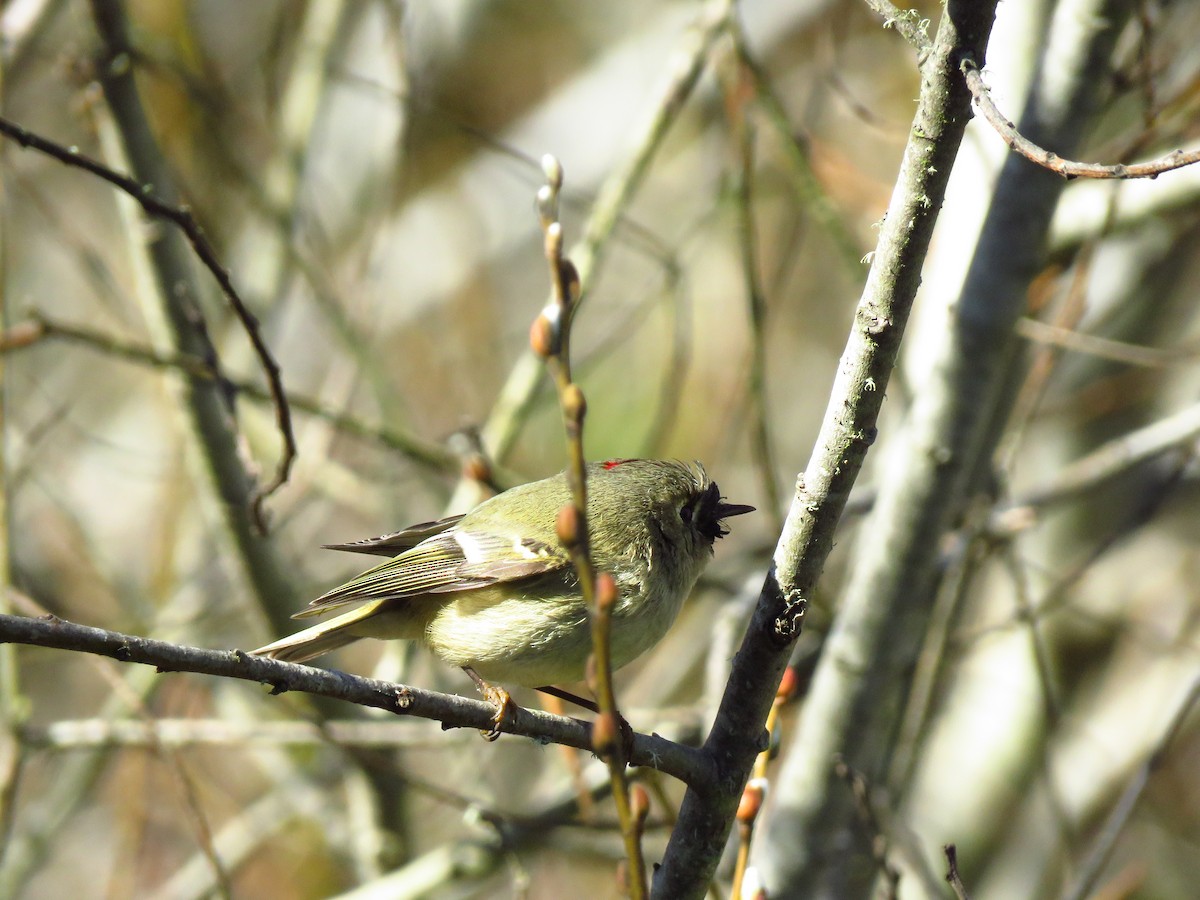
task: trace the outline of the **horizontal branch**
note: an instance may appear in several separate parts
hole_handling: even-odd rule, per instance
[[[1015,330],[1017,335],[1028,341],[1124,365],[1147,368],[1158,368],[1195,362],[1200,355],[1196,348],[1187,345],[1163,348],[1146,346],[1125,341],[1116,340],[1055,325],[1028,317],[1023,317],[1017,321]]]
[[[473,728],[487,731],[495,727],[493,706],[486,702],[345,673],[254,656],[240,650],[214,650],[186,646],[72,623],[55,617],[34,618],[0,614],[0,643],[18,643],[102,655],[121,661],[153,665],[163,672],[189,672],[270,684],[273,693],[299,691],[388,711],[396,714],[440,721],[444,728]],[[634,734],[630,763],[652,767],[692,785],[707,785],[715,776],[701,752],[655,735]],[[504,718],[501,732],[592,751],[591,725],[585,721],[515,706]]]
[[[352,748],[387,749],[441,749],[475,740],[471,735],[459,732],[452,734],[433,728],[417,728],[414,723],[397,720],[328,720],[322,721],[202,718],[104,718],[99,717],[19,724],[17,733],[23,745],[57,751],[102,747],[181,747],[265,745],[275,747],[330,745]],[[686,745],[699,742],[701,713],[697,707],[681,707],[636,709],[623,714],[637,730],[668,729],[673,739]]]

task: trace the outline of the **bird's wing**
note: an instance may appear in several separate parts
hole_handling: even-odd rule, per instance
[[[411,526],[400,531],[387,534],[378,537],[345,543],[323,545],[323,549],[329,549],[383,556],[391,558],[411,549],[426,539],[446,531],[454,526],[463,518],[461,514]]]
[[[452,529],[428,538],[396,557],[381,564],[311,602],[296,618],[322,614],[345,603],[369,600],[410,598],[468,590],[543,574],[570,567],[570,560],[563,548],[510,533]]]

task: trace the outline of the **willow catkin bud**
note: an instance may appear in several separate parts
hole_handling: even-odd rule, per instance
[[[574,422],[581,422],[586,412],[586,400],[582,391],[576,384],[572,383],[565,388],[562,395],[562,404],[565,415]]]
[[[492,476],[492,470],[488,461],[482,454],[472,453],[463,461],[462,472],[464,478],[484,484],[490,483]]]
[[[539,314],[532,323],[530,333],[530,344],[533,351],[543,359],[547,359],[557,354],[558,350],[558,342],[555,327],[544,314]]]
[[[592,742],[594,753],[603,758],[613,755],[616,751],[618,746],[620,730],[615,715],[609,712],[602,712],[594,719],[592,734]]]
[[[561,188],[564,178],[564,174],[562,166],[559,160],[553,154],[544,154],[541,159],[541,164],[543,173],[548,183],[552,190],[557,191]]]
[[[582,287],[580,277],[577,269],[570,259],[564,258],[561,262],[559,276],[561,281],[565,288],[565,296],[564,300],[567,307],[571,310],[580,299]]]
[[[619,591],[615,580],[609,572],[600,572],[596,578],[596,599],[597,611],[603,615],[611,615],[619,596]]]
[[[581,526],[579,511],[573,503],[568,503],[560,508],[556,518],[556,533],[564,547],[571,548],[580,542]]]
[[[791,699],[797,688],[799,683],[799,678],[795,670],[792,666],[788,666],[784,671],[775,696],[776,701],[781,703],[786,702]]]
[[[594,696],[599,694],[599,684],[596,658],[594,653],[590,653],[585,664],[585,682]]]
[[[642,784],[634,784],[630,791],[631,811],[639,832],[643,829],[645,821],[648,817],[650,809],[650,795]]]
[[[749,781],[743,791],[737,809],[736,818],[739,823],[751,824],[755,821],[765,799],[766,787],[766,779],[754,778]]]
[[[563,236],[562,225],[557,220],[547,223],[544,229],[544,253],[546,258],[556,264],[562,259]]]

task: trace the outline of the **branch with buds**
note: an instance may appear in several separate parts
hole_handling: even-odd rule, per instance
[[[560,510],[557,520],[558,537],[571,556],[586,605],[592,612],[593,653],[589,661],[588,682],[596,697],[599,711],[593,726],[593,751],[607,763],[627,856],[627,867],[624,872],[625,887],[632,898],[644,897],[648,888],[640,838],[649,806],[649,796],[641,789],[632,802],[625,772],[628,760],[612,679],[611,650],[611,619],[618,597],[617,583],[609,573],[597,573],[591,560],[587,508],[586,462],[582,434],[587,405],[581,388],[572,381],[569,350],[571,321],[580,296],[581,282],[574,266],[563,254],[562,224],[558,219],[558,200],[563,181],[562,165],[549,154],[542,161],[547,183],[538,191],[537,202],[552,286],[552,299],[533,322],[530,338],[532,348],[545,362],[556,385],[562,411],[568,451],[567,479],[573,501]]]

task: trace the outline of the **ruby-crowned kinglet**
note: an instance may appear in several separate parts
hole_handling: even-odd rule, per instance
[[[537,687],[581,680],[592,645],[589,619],[572,562],[556,535],[556,514],[572,500],[564,474],[506,490],[469,512],[373,539],[329,547],[394,557],[313,601],[296,619],[320,615],[354,602],[362,605],[330,620],[253,651],[279,660],[304,661],[366,637],[421,640],[442,660],[497,683]],[[674,461],[617,460],[587,465],[588,513],[592,559],[597,570],[612,574],[620,591],[611,623],[612,667],[618,669],[656,644],[665,634],[713,552],[714,541],[728,533],[721,520],[753,511],[753,507],[725,503],[702,469]]]

